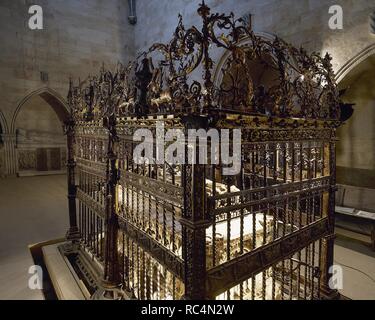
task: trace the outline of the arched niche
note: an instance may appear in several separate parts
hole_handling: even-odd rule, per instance
[[[42,88],[37,90],[30,93],[21,100],[18,104],[12,118],[10,129],[11,132],[15,132],[15,123],[19,113],[23,108],[33,97],[37,96],[44,100],[56,114],[61,123],[64,123],[68,118],[69,114],[66,102],[58,93],[49,88]]]
[[[61,173],[65,173],[66,149],[66,140],[63,130],[63,125],[69,115],[65,104],[61,98],[50,90],[46,89],[42,89],[31,94],[24,98],[18,106],[12,120],[11,130],[16,136],[16,152],[17,172],[18,176],[23,176],[53,174]]]

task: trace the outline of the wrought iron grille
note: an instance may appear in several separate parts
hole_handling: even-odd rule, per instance
[[[93,123],[89,125],[83,121],[80,126],[79,123],[76,128],[75,141],[76,150],[75,152],[77,188],[78,226],[80,231],[82,242],[86,249],[102,262],[104,261],[104,246],[105,224],[105,210],[106,169],[108,135],[106,130],[102,127],[100,123]]]
[[[329,55],[322,58],[317,54],[308,55],[303,49],[296,49],[277,38],[273,42],[257,36],[232,15],[212,14],[203,1],[197,12],[202,18],[202,28],[185,29],[181,18],[171,41],[167,44],[155,44],[127,66],[119,64],[115,72],[102,69],[100,74],[74,86],[71,81],[68,99],[72,116],[67,124],[70,228],[68,238],[79,245],[80,250],[92,255],[102,271],[101,285],[108,293],[116,291],[124,296],[141,299],[318,299],[331,292],[328,286],[329,268],[333,263],[333,218],[335,182],[335,130],[341,124],[340,104]],[[223,163],[193,164],[147,163],[139,164],[134,161],[133,152],[137,145],[132,136],[137,129],[146,128],[154,131],[161,120],[167,129],[182,129],[185,135],[188,129],[225,129],[242,128],[241,167],[237,175],[227,176],[222,175]],[[221,70],[222,84],[214,84],[212,73],[214,63],[210,54],[212,47],[224,49],[229,57]],[[267,84],[257,84],[251,76],[254,61],[266,66],[276,77]],[[202,151],[198,142],[196,148],[198,156]],[[197,75],[200,70],[204,74],[200,80]]]

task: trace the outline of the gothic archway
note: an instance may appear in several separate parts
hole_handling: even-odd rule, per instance
[[[349,60],[340,68],[336,74],[336,79],[337,83],[339,83],[354,69],[360,64],[368,58],[375,54],[375,44],[372,44],[360,52]]]
[[[54,111],[62,123],[66,120],[69,114],[66,102],[57,92],[49,88],[42,88],[37,90],[30,93],[21,100],[16,109],[12,118],[10,129],[10,132],[15,132],[15,123],[18,115],[23,106],[29,101],[32,97],[37,96],[41,97],[44,101],[46,101]]]
[[[12,162],[16,164],[13,169],[18,176],[48,174],[64,173],[65,169],[66,149],[66,142],[63,130],[63,125],[69,114],[65,101],[55,92],[48,88],[42,88],[31,93],[21,100],[16,109],[11,122],[10,131],[13,137],[13,157]]]

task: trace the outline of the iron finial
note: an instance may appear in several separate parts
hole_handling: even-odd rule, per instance
[[[207,17],[210,13],[210,8],[206,5],[204,0],[202,0],[202,2],[199,6],[198,11],[197,11],[199,15],[203,17]]]

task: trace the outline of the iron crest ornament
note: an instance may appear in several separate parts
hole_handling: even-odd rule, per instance
[[[102,69],[99,75],[91,78],[75,87],[70,86],[69,99],[75,107],[74,114],[80,113],[81,119],[88,121],[97,117],[114,113],[124,116],[142,116],[171,113],[178,115],[187,113],[206,114],[210,111],[232,111],[255,115],[264,115],[272,117],[287,117],[313,119],[325,119],[338,120],[340,116],[340,102],[330,57],[327,53],[323,58],[317,53],[308,54],[303,48],[295,48],[277,37],[273,40],[265,39],[257,35],[244,23],[242,18],[236,20],[233,14],[213,14],[203,1],[199,6],[198,13],[202,20],[201,28],[193,27],[186,29],[181,16],[171,41],[166,44],[156,43],[140,55],[126,67],[119,63],[114,72]],[[214,63],[211,56],[211,50],[223,49],[230,52],[230,56],[221,71],[223,79],[229,80],[215,87],[213,81]],[[252,77],[251,62],[263,65],[275,75],[275,79],[270,86],[255,83]],[[243,39],[247,39],[247,45],[242,45]],[[196,75],[201,73],[201,78]]]

